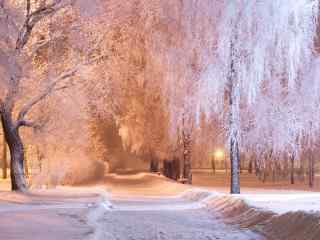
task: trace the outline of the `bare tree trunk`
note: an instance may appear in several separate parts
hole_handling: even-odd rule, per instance
[[[25,146],[24,151],[24,165],[25,177],[28,178],[29,178],[30,174],[29,176],[29,170],[28,155],[27,146]]]
[[[275,162],[277,161],[273,160],[272,163],[271,170],[272,168],[272,181],[275,182],[276,180],[276,166]]]
[[[295,157],[293,153],[290,157],[290,161],[291,165],[290,170],[290,182],[291,184],[295,184],[295,180],[294,175],[295,167],[294,162],[295,164]]]
[[[230,152],[231,170],[231,193],[234,194],[239,194],[240,192],[239,169],[239,166],[238,168],[239,162],[239,156],[238,151],[239,153],[238,143],[237,139],[231,139],[230,148]]]
[[[172,163],[168,160],[164,160],[163,163],[163,175],[169,178],[172,178]]]
[[[260,177],[260,171],[261,169],[258,163],[257,157],[257,155],[254,159],[255,174],[257,177]]]
[[[174,158],[173,161],[173,179],[177,181],[178,181],[178,180],[180,177],[180,160],[178,158]]]
[[[216,172],[215,158],[216,157],[212,157],[211,162],[212,169],[213,171],[214,176]]]
[[[287,154],[284,154],[283,158],[284,156],[284,160],[283,173],[283,176],[282,174],[283,179],[287,179],[290,171],[289,170],[289,159]]]
[[[158,164],[158,162],[154,159],[152,159],[150,163],[150,172],[151,172],[155,173],[159,171]]]
[[[191,159],[191,134],[186,131],[184,127],[183,128],[182,134],[183,146],[183,178],[186,179],[186,180],[188,184],[192,184]],[[184,118],[183,120],[183,127],[184,125]]]
[[[159,172],[159,164],[158,160],[152,157],[150,160],[150,172],[154,173]]]
[[[182,177],[186,179],[188,184],[192,184],[192,180],[191,165],[191,158],[189,150],[186,149],[183,155],[184,159],[183,175],[184,176]]]
[[[227,176],[228,174],[228,166],[227,159],[225,156],[224,162],[225,168],[225,172]]]
[[[251,174],[253,173],[253,156],[250,156],[248,169],[248,173]]]
[[[22,141],[17,127],[12,119],[12,113],[4,108],[1,115],[1,119],[5,136],[10,152],[11,159],[10,164],[11,187],[13,191],[26,191],[26,184],[24,172],[24,149]]]
[[[38,145],[36,149],[37,149],[37,155],[38,161],[39,173],[42,173],[42,169],[43,159],[43,155],[40,150]]]
[[[3,179],[7,179],[7,166],[8,168],[7,163],[7,145],[4,133],[3,135],[3,148],[2,161],[3,159],[2,166],[2,173]]]
[[[229,120],[230,142],[230,151],[231,173],[231,194],[239,194],[240,192],[239,168],[240,158],[239,145],[238,141],[239,115],[239,104],[240,90],[238,84],[237,75],[234,67],[236,55],[234,48],[235,39],[231,44],[230,48],[231,56],[230,71],[228,79],[230,85],[229,94]]]
[[[314,156],[312,152],[310,150],[310,153],[308,155],[309,160],[309,164],[308,169],[309,167],[308,175],[309,175],[308,177],[309,187],[312,188],[314,187],[315,173],[315,167]]]

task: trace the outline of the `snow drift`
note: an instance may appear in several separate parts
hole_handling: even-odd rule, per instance
[[[299,211],[277,212],[269,210],[265,208],[253,206],[248,203],[247,199],[241,197],[221,194],[213,192],[198,190],[191,190],[180,195],[184,198],[191,201],[199,201],[212,212],[220,215],[224,222],[255,231],[264,235],[266,239],[279,240],[283,239],[290,240],[314,240],[319,239],[320,233],[320,212],[304,211]],[[293,204],[289,202],[283,202],[284,205]]]

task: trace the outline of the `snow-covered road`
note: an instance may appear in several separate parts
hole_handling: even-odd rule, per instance
[[[105,233],[101,238],[106,237],[110,240],[116,239],[127,240],[199,240],[222,239],[226,240],[230,239],[247,240],[251,239],[254,240],[265,239],[249,230],[241,229],[231,225],[226,225],[218,216],[204,208],[199,202],[192,202],[176,197],[164,197],[160,198],[143,198],[131,200],[119,199],[112,200],[113,206],[113,210],[105,212],[99,221],[100,228],[104,229]],[[97,236],[93,239],[99,239]]]
[[[149,174],[139,174],[131,176],[113,176],[104,184],[87,187],[61,187],[50,190],[35,190],[25,194],[6,192],[0,192],[0,239],[27,240],[54,240],[58,239],[73,240],[182,240],[208,240],[213,239],[234,240],[260,240],[264,239],[277,240],[319,240],[320,226],[319,197],[318,193],[304,193],[276,191],[268,192],[257,188],[254,193],[249,193],[233,196],[203,188],[197,188],[187,185],[178,184],[161,176]],[[315,209],[319,212],[309,212]]]
[[[203,188],[197,188],[187,185],[178,184],[161,176],[149,174],[139,174],[137,175],[116,175],[108,178],[106,182],[88,187],[61,187],[50,190],[35,190],[25,194],[6,192],[0,192],[0,239],[27,240],[54,240],[58,239],[75,240],[178,240],[204,240],[217,239],[260,240],[264,239],[277,240],[318,240],[320,232],[320,212],[309,212],[315,210],[319,211],[319,193],[305,193],[274,191],[257,189],[252,193],[248,192],[237,197]]]

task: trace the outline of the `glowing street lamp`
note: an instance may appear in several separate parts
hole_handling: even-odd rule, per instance
[[[224,152],[220,149],[217,149],[214,153],[214,158],[217,160],[222,160],[224,156]]]

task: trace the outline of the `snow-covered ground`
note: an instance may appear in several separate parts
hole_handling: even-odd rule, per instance
[[[263,209],[272,211],[278,214],[282,214],[290,212],[298,211],[313,212],[317,211],[320,212],[320,193],[290,193],[284,191],[276,193],[272,193],[266,194],[267,193],[257,194],[245,194],[240,196],[236,196],[237,198],[244,199],[248,204],[248,205]]]
[[[193,188],[179,195],[185,198],[192,200],[199,200],[201,204],[205,204],[212,199],[219,198],[223,197],[232,200],[236,199],[243,200],[248,206],[263,210],[264,211],[271,211],[277,214],[284,214],[289,212],[293,212],[302,211],[309,213],[320,212],[320,193],[303,192],[299,192],[280,190],[268,191],[256,189],[256,193],[247,194],[233,195],[228,194],[209,190],[204,188]]]
[[[93,186],[79,187],[60,187],[54,190],[34,190],[27,194],[19,194],[6,191],[0,192],[0,239],[17,239],[21,240],[38,239],[86,239],[90,240],[111,239],[144,239],[148,240],[159,239],[256,239],[317,240],[320,233],[320,193],[287,190],[259,189],[245,189],[244,194],[238,195],[225,194],[226,190],[222,191],[215,191],[211,188],[178,184],[161,176],[145,173],[134,175],[112,175],[106,176],[105,182]]]
[[[117,199],[113,200],[114,207],[112,211],[106,213],[104,217],[101,221],[103,227],[106,231],[110,240],[118,239],[125,240],[177,240],[209,240],[218,239],[231,240],[235,239],[242,240],[258,240],[266,239],[261,235],[249,229],[241,229],[234,225],[226,224],[217,214],[212,214],[204,208],[202,204],[198,201],[189,201],[180,197],[163,196],[158,198],[152,197],[135,197],[130,200],[127,198],[122,199],[118,197]]]
[[[220,215],[224,222],[257,232],[263,234],[267,239],[276,240],[274,239],[299,240],[318,240],[320,235],[320,193],[300,192],[277,190],[255,190],[256,194],[250,194],[232,195],[224,193],[211,191],[204,188],[194,188],[180,194],[180,197],[192,201],[196,201],[214,214]]]
[[[107,181],[106,185],[108,190],[112,193],[114,198],[118,196],[125,197],[129,194],[132,198],[132,195],[149,196],[149,197],[162,195],[163,196],[180,196],[184,197],[188,195],[190,196],[190,191],[197,194],[198,200],[204,201],[216,196],[223,196],[233,198],[238,198],[243,200],[250,206],[280,214],[295,211],[304,211],[309,212],[320,211],[320,193],[316,192],[302,191],[304,190],[281,189],[276,185],[275,189],[272,189],[270,184],[267,183],[268,188],[256,188],[257,185],[262,183],[251,184],[255,187],[251,187],[243,186],[241,195],[233,195],[227,194],[229,188],[222,185],[218,187],[207,187],[208,183],[205,187],[197,186],[191,186],[178,184],[161,176],[145,173],[139,173],[141,174],[129,175],[121,175],[111,174],[107,177]],[[200,180],[199,174],[196,181],[200,182],[206,180],[214,181],[214,178],[210,179],[205,178]]]
[[[196,174],[197,183],[205,182],[204,188],[198,185],[194,186],[181,185],[166,179],[161,176],[157,176],[149,174],[141,174],[132,176],[112,176],[113,180],[109,178],[108,187],[113,194],[113,200],[122,199],[128,200],[133,197],[148,196],[148,199],[155,198],[152,203],[146,204],[135,201],[130,204],[126,204],[118,209],[120,211],[152,211],[157,208],[162,211],[171,210],[177,211],[182,210],[187,210],[206,209],[214,216],[220,216],[226,223],[261,233],[269,239],[292,239],[305,240],[318,239],[320,232],[320,193],[304,191],[305,187],[301,185],[297,185],[297,190],[292,189],[296,186],[286,185],[281,185],[270,182],[266,184],[267,188],[256,188],[262,185],[260,182],[253,182],[253,178],[247,175],[242,188],[244,194],[238,195],[233,195],[227,194],[229,188],[225,186],[225,179],[220,177],[220,182],[215,182],[210,175],[201,176]],[[155,197],[161,195],[168,204],[159,204],[159,200]],[[186,200],[188,204],[180,204],[180,202]]]
[[[111,205],[109,201],[109,197],[104,189],[99,187],[87,188],[80,188],[60,187],[53,190],[35,190],[31,191],[27,194],[23,194],[4,191],[0,192],[0,239],[25,240],[49,240],[64,239],[68,240],[75,239],[86,239],[94,233],[97,232],[99,216],[109,210]]]

